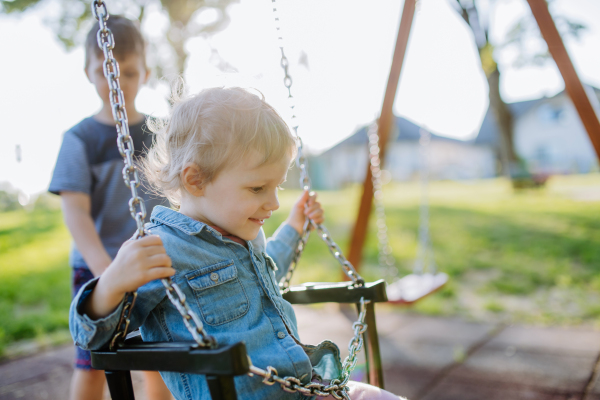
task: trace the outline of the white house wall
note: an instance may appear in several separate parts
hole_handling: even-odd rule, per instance
[[[495,176],[495,158],[493,150],[488,146],[477,146],[467,143],[439,140],[430,142],[429,149],[430,153],[429,157],[430,179],[450,179],[454,180],[487,178]],[[336,149],[318,157],[319,181],[326,189],[337,189],[349,183],[355,183],[364,181],[368,160],[367,147],[354,145]],[[384,168],[391,173],[392,181],[404,181],[418,178],[420,170],[420,154],[421,148],[417,141],[393,142],[388,148]]]
[[[555,97],[547,99],[521,116],[515,123],[515,148],[518,154],[527,161],[530,168],[534,171],[553,173],[583,173],[588,172],[598,163],[588,136],[570,99],[564,93]]]

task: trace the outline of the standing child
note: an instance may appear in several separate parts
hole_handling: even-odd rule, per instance
[[[112,261],[120,247],[136,231],[136,223],[129,217],[128,200],[131,192],[123,183],[122,173],[123,163],[116,142],[117,135],[110,104],[108,85],[103,73],[103,54],[97,44],[96,34],[99,28],[96,24],[89,32],[85,44],[85,72],[102,101],[102,108],[97,114],[82,121],[65,133],[49,189],[53,193],[61,195],[65,222],[75,242],[70,255],[70,263],[73,269],[73,290],[75,294],[84,283],[102,274]],[[111,16],[108,23],[117,43],[114,53],[120,67],[120,81],[129,118],[129,128],[136,150],[151,146],[153,136],[145,130],[145,117],[136,110],[134,101],[140,88],[148,80],[150,73],[146,65],[144,40],[137,26],[130,20],[117,16]],[[72,379],[70,398],[74,400],[93,400],[102,398],[105,380],[103,371],[91,369],[89,352],[76,348],[75,372]],[[157,372],[146,373],[146,390],[151,400],[166,400],[172,398]],[[159,199],[142,194],[148,210],[161,203]]]
[[[175,104],[170,121],[157,132],[157,141],[144,161],[144,172],[150,182],[179,210],[156,206],[147,229],[152,235],[124,244],[113,262],[101,277],[85,285],[72,302],[70,318],[71,333],[76,343],[83,348],[98,349],[110,340],[117,325],[126,292],[138,290],[138,297],[131,316],[131,330],[140,326],[144,341],[188,341],[192,339],[178,311],[166,296],[163,285],[155,279],[171,276],[186,296],[189,305],[201,319],[208,334],[214,336],[219,344],[231,344],[243,340],[254,365],[264,369],[268,366],[274,366],[281,376],[295,376],[305,384],[315,380],[330,380],[339,377],[341,366],[338,347],[327,340],[316,347],[300,343],[293,307],[281,296],[277,283],[289,266],[307,216],[320,224],[323,220],[323,209],[307,191],[298,200],[287,219],[269,241],[265,240],[262,225],[279,207],[277,192],[283,182],[296,151],[295,141],[281,117],[259,97],[239,88],[213,88]],[[210,398],[205,378],[201,375],[160,372],[168,387],[178,400],[198,400]],[[284,392],[278,385],[266,386],[259,377],[237,376],[235,382],[239,398],[249,400],[304,398],[301,394]],[[351,399],[399,399],[390,393],[366,384],[349,382]]]

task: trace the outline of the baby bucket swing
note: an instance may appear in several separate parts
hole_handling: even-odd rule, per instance
[[[205,375],[212,399],[233,400],[237,398],[233,377],[246,374],[262,378],[263,383],[268,385],[279,384],[284,391],[301,393],[306,396],[331,396],[337,399],[350,399],[347,383],[357,362],[357,354],[363,346],[363,341],[368,344],[365,348],[369,383],[383,388],[381,364],[374,314],[374,303],[387,301],[384,280],[366,283],[344,256],[338,246],[331,238],[325,227],[307,220],[289,272],[280,284],[284,298],[294,304],[307,304],[324,302],[353,303],[357,305],[359,317],[353,325],[354,335],[349,344],[349,355],[343,362],[341,376],[327,385],[317,382],[302,384],[297,377],[279,377],[275,368],[268,366],[262,369],[252,364],[243,342],[226,345],[220,344],[204,330],[202,320],[189,308],[184,294],[171,279],[162,279],[168,298],[179,311],[188,330],[193,338],[194,342],[142,342],[139,332],[127,333],[137,293],[127,293],[115,334],[105,350],[92,351],[92,367],[105,371],[112,400],[134,400],[130,370],[166,371]],[[112,53],[115,44],[113,36],[106,24],[109,14],[104,0],[93,0],[92,11],[99,24],[98,43],[104,54],[103,70],[108,82],[112,109],[118,135],[117,143],[124,162],[123,176],[126,186],[131,189],[132,197],[129,202],[130,213],[137,223],[136,238],[146,236],[144,226],[146,211],[144,203],[137,193],[140,181],[133,159],[134,149],[129,132],[123,94],[119,82],[119,66]],[[315,228],[350,280],[342,283],[305,285],[298,287],[289,287],[289,280],[308,239],[311,227]],[[310,190],[311,185],[300,143],[296,162],[301,172],[301,182],[303,189]],[[292,80],[288,72],[288,62],[281,44],[281,65],[285,73],[284,83],[292,100],[291,90]],[[274,0],[275,21],[279,23]],[[282,40],[278,25],[278,38]],[[298,126],[293,125],[296,136]]]

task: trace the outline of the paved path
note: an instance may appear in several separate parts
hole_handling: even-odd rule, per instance
[[[600,381],[597,376],[600,351],[600,331],[588,329],[541,328],[474,323],[456,319],[428,317],[395,312],[386,306],[379,306],[377,322],[381,340],[382,357],[384,362],[386,388],[414,400],[494,400],[498,399],[521,400],[600,400]],[[63,346],[36,355],[0,364],[0,400],[18,399],[37,400],[66,400],[71,372],[72,346]],[[351,325],[355,315],[350,308],[340,310],[336,305],[327,305],[319,308],[296,307],[303,342],[314,343],[327,338],[340,344],[344,357],[347,353],[346,346],[352,334]],[[140,375],[134,372],[134,386],[138,400],[145,400]],[[361,359],[353,379],[364,377],[364,364]]]

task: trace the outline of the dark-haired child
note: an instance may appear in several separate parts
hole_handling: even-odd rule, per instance
[[[73,272],[73,294],[77,293],[81,286],[96,276],[101,275],[115,257],[119,248],[135,232],[136,224],[129,214],[128,202],[131,192],[124,184],[122,174],[123,162],[116,143],[117,135],[110,104],[108,85],[103,73],[103,54],[97,44],[97,24],[88,33],[85,44],[85,72],[102,101],[102,108],[98,113],[81,121],[65,133],[50,185],[49,192],[61,195],[65,222],[74,240],[70,256],[70,262]],[[119,16],[111,16],[108,25],[115,38],[116,45],[113,52],[120,66],[120,84],[124,94],[125,104],[129,120],[129,128],[138,157],[143,149],[151,146],[152,136],[145,128],[145,116],[135,109],[135,99],[141,86],[147,82],[150,72],[146,65],[145,42],[135,22]],[[89,352],[76,347],[75,371],[71,383],[70,399],[75,400],[93,400],[102,398],[105,380],[103,372],[91,368]],[[146,391],[151,400],[164,400],[172,398],[157,372],[145,373]],[[155,205],[163,203],[156,196],[150,197],[141,191],[149,214]]]

